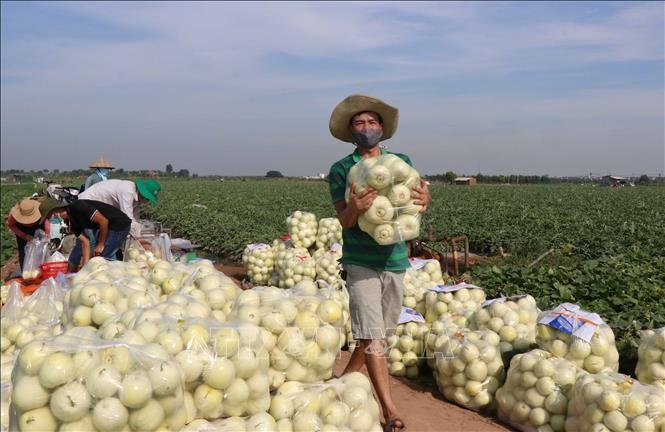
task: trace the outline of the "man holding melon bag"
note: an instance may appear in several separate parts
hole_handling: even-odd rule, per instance
[[[329,184],[332,201],[343,229],[343,255],[341,259],[347,276],[353,336],[359,343],[343,373],[357,372],[365,364],[383,412],[386,431],[403,431],[406,424],[398,417],[397,408],[392,397],[387,363],[385,338],[394,333],[400,313],[404,287],[405,270],[410,267],[405,240],[418,235],[419,215],[426,211],[431,200],[427,185],[412,167],[408,155],[390,152],[379,146],[379,142],[391,138],[396,131],[399,110],[376,98],[363,95],[351,95],[339,103],[333,110],[329,125],[331,133],[335,138],[355,145],[355,151],[332,165],[329,175]],[[410,232],[406,232],[406,222],[414,219],[418,221],[414,229],[409,222]],[[399,218],[404,218],[400,230]]]

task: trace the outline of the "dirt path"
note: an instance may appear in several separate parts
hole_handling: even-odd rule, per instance
[[[14,270],[18,265],[18,253],[12,257],[5,262],[0,269],[0,276],[3,281],[7,280]]]
[[[462,408],[444,401],[440,392],[436,389],[407,379],[391,377],[391,387],[394,399],[401,413],[401,417],[407,425],[407,430],[411,432],[506,432],[513,430],[500,424],[496,420],[473,411]],[[343,351],[334,366],[335,373],[341,373],[346,365],[350,356],[349,351]],[[363,368],[363,373],[367,374],[366,369]]]

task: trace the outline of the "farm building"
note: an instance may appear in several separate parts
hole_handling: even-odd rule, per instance
[[[471,177],[458,177],[454,179],[454,184],[457,185],[472,185],[477,184],[477,180],[475,178]]]
[[[601,183],[603,186],[618,187],[631,186],[635,186],[631,183],[629,178],[617,176],[608,175],[603,177]]]

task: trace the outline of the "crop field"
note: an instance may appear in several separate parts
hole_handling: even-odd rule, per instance
[[[433,184],[430,188],[434,202],[422,222],[423,234],[430,228],[436,236],[465,235],[469,236],[471,252],[493,257],[490,264],[473,266],[470,277],[486,289],[489,298],[504,294],[529,293],[537,299],[541,309],[545,310],[565,301],[572,302],[601,315],[614,328],[622,358],[622,370],[630,372],[639,329],[665,327],[665,189],[653,187],[616,189],[586,186],[483,186],[461,187]],[[173,231],[174,237],[184,237],[203,246],[206,252],[221,259],[238,262],[246,243],[269,242],[286,233],[286,217],[295,210],[310,211],[319,218],[334,216],[326,182],[315,181],[263,180],[198,180],[163,180],[159,205],[145,208],[149,217],[160,221]],[[19,197],[28,195],[41,188],[34,185],[12,186],[2,185],[2,213],[6,214]],[[5,228],[2,235],[2,262],[16,252],[13,235]],[[511,254],[506,259],[497,256],[500,249]],[[551,252],[534,265],[529,265],[547,251]]]

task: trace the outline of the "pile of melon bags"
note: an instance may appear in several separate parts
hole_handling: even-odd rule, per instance
[[[217,421],[242,422],[248,427],[263,428],[278,424],[286,428],[332,427],[356,430],[380,430],[378,408],[372,396],[368,379],[359,374],[331,381],[333,364],[345,339],[341,290],[303,280],[292,289],[257,287],[244,291],[206,260],[185,264],[164,261],[145,255],[135,262],[112,262],[96,257],[62,286],[49,278],[30,298],[23,298],[19,289],[9,294],[7,304],[2,310],[2,430],[36,431],[197,430]],[[34,307],[37,300],[52,307]],[[40,330],[48,322],[50,331]],[[46,309],[55,312],[43,317]]]

